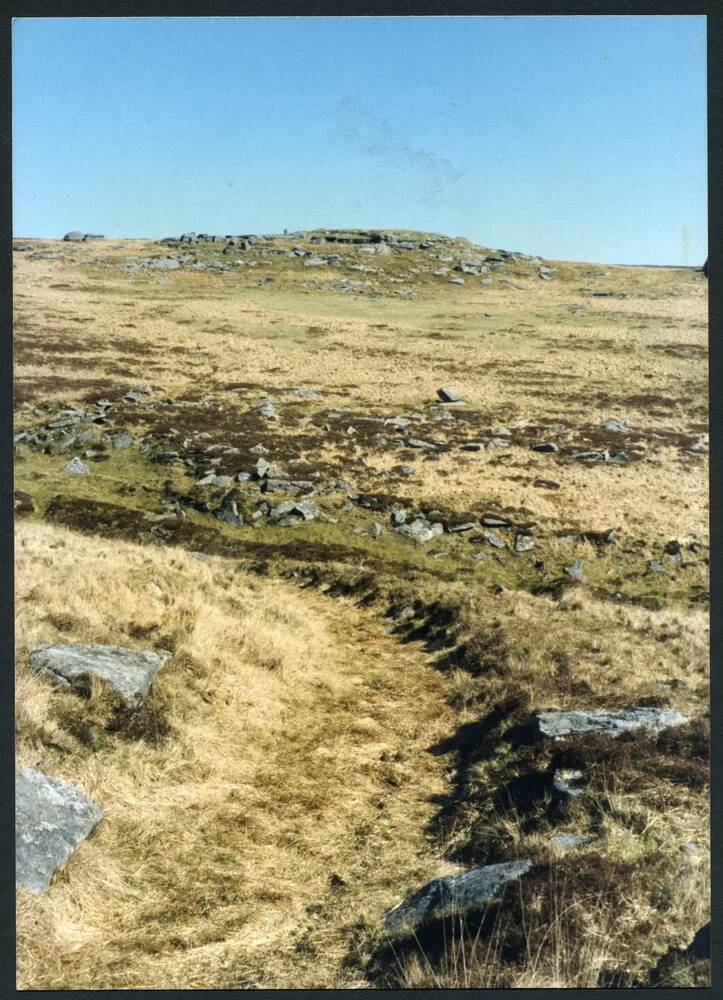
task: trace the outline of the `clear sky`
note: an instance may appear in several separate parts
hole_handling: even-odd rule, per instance
[[[706,128],[706,20],[700,16],[222,18],[21,18],[13,23],[14,234],[56,237],[71,229],[121,236],[163,237],[190,230],[222,234],[328,227],[410,228],[459,235],[492,247],[536,253],[549,258],[615,263],[701,264],[707,255]]]

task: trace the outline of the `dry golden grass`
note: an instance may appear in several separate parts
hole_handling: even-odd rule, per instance
[[[446,729],[441,678],[410,652],[400,652],[382,627],[349,604],[301,594],[286,584],[256,581],[222,559],[206,564],[185,553],[92,539],[44,525],[24,523],[17,530],[18,766],[34,766],[74,782],[105,810],[101,827],[79,850],[44,897],[19,894],[18,981],[19,988],[199,988],[339,985],[345,978],[337,966],[349,947],[343,925],[362,915],[375,919],[396,900],[396,883],[437,875],[441,862],[422,832],[431,811],[427,796],[444,787],[441,761],[422,752],[425,741]],[[89,700],[54,689],[29,671],[23,654],[41,641],[86,641],[173,649],[173,657],[158,676],[144,733],[108,732],[108,708],[102,692],[94,689]],[[334,872],[347,884],[339,891],[328,881]]]

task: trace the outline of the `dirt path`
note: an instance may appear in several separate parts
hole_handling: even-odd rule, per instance
[[[432,799],[448,789],[445,758],[427,750],[453,728],[453,714],[444,698],[444,679],[417,643],[405,645],[386,631],[388,624],[347,600],[306,592],[316,614],[322,610],[335,640],[333,660],[326,666],[335,686],[298,691],[298,702],[288,706],[275,751],[253,784],[268,791],[265,826],[270,860],[268,895],[232,940],[187,954],[186,986],[203,985],[199,969],[212,958],[228,966],[229,986],[289,988],[359,987],[368,985],[361,972],[343,962],[363,942],[365,924],[373,928],[386,909],[430,877],[458,870],[446,863],[425,830],[437,807]]]

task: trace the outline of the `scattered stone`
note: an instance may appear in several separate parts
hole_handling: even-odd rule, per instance
[[[322,399],[323,395],[316,391],[303,388],[299,388],[294,390],[294,394],[300,398],[311,399]]]
[[[114,435],[111,439],[113,450],[120,450],[130,448],[133,443],[133,439],[130,435],[124,434]]]
[[[257,412],[262,416],[268,419],[276,419],[278,415],[276,408],[270,400],[261,400],[256,406]]]
[[[462,398],[455,391],[444,388],[439,388],[437,391],[437,396],[442,402],[453,403],[462,402]]]
[[[215,514],[215,518],[236,527],[243,525],[243,516],[239,513],[236,501],[231,498],[226,498],[218,509]],[[221,477],[225,479],[230,477]]]
[[[657,560],[650,560],[647,565],[648,573],[665,573],[665,568],[662,563]]]
[[[279,504],[269,512],[269,519],[276,521],[280,521],[289,517],[293,519],[300,517],[306,521],[315,520],[319,515],[320,511],[317,505],[309,501],[290,501],[284,501]]]
[[[261,455],[269,453],[269,449],[264,446],[260,443],[248,450],[253,453]]]
[[[592,462],[593,461],[600,461],[605,462],[609,460],[610,456],[608,450],[602,451],[581,451],[572,453],[571,458],[575,460]]]
[[[91,470],[88,465],[83,462],[80,458],[76,456],[68,462],[64,468],[64,472],[72,474],[83,475],[89,474]]]
[[[490,431],[492,438],[508,437],[512,436],[512,431],[508,428],[504,426],[493,426]]]
[[[414,466],[406,465],[400,466],[399,473],[402,475],[409,476],[414,475],[416,470]]]
[[[553,442],[544,442],[532,445],[532,450],[541,453],[557,453],[559,449],[558,445]]]
[[[487,443],[487,448],[506,448],[510,446],[510,441],[505,438],[501,437],[492,437]]]
[[[652,707],[638,707],[628,710],[607,712],[602,710],[538,711],[534,714],[540,737],[555,738],[589,732],[604,732],[613,737],[642,728],[654,732],[660,732],[667,728],[684,724],[689,720],[676,710]]]
[[[631,431],[630,429],[624,422],[614,419],[606,419],[602,425],[603,429],[609,432],[617,432],[622,433]]]
[[[412,448],[422,448],[424,449],[433,448],[436,446],[434,444],[417,438],[410,438],[405,441],[405,446]]]
[[[538,270],[538,274],[541,279],[546,280],[550,280],[553,276],[556,271],[557,270],[553,267],[540,266]]]
[[[477,552],[471,555],[471,557],[474,560],[478,562],[484,562],[488,561],[489,557],[485,553],[481,552]]]
[[[102,810],[83,795],[80,790],[65,780],[48,776],[27,766],[16,776],[15,797],[15,812],[16,888],[39,894],[47,890],[56,870],[68,861],[80,843],[88,837],[102,819]]]
[[[569,565],[564,567],[563,570],[568,576],[581,582],[583,578],[583,559],[577,558]]]
[[[584,788],[579,785],[583,778],[583,771],[572,769],[558,769],[554,772],[553,779],[553,787],[559,795],[565,798],[575,798],[581,796],[584,792]]]
[[[488,529],[484,529],[483,535],[487,542],[498,549],[502,549],[506,548],[505,542],[495,533]]]
[[[564,832],[553,834],[550,839],[553,844],[565,851],[571,850],[577,847],[590,843],[596,839],[594,835],[578,835]]]
[[[420,925],[430,920],[451,916],[455,917],[480,908],[498,897],[505,884],[520,877],[530,869],[531,864],[527,859],[479,867],[457,876],[446,876],[432,881],[394,907],[384,918],[384,926],[387,932],[400,935],[411,933]]]
[[[73,686],[82,678],[88,675],[100,678],[130,707],[138,707],[148,695],[152,683],[158,671],[171,654],[164,651],[153,652],[106,645],[88,645],[80,644],[58,645],[42,644],[29,652],[29,662],[34,669],[60,686]]]
[[[452,533],[457,533],[466,532],[473,529],[477,527],[476,522],[465,522],[459,524],[449,525],[448,531]]]
[[[493,515],[489,515],[485,514],[480,518],[480,522],[483,526],[490,527],[511,527],[511,522],[506,518]]]
[[[398,526],[406,522],[406,511],[402,510],[394,510],[391,515],[391,522],[393,526]]]
[[[534,549],[534,539],[528,534],[517,534],[515,538],[515,551],[519,553],[530,551]]]
[[[431,524],[425,519],[421,518],[417,518],[410,523],[405,523],[393,528],[398,533],[403,534],[417,542],[424,543],[443,533],[443,528],[441,524]]]

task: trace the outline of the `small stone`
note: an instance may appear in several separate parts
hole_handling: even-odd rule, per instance
[[[565,851],[571,850],[579,846],[582,846],[595,840],[595,835],[578,835],[564,832],[551,835],[550,839],[553,844]]]
[[[223,521],[235,527],[243,525],[243,516],[239,513],[236,501],[230,498],[226,498],[215,514],[216,519]]]
[[[76,456],[68,462],[64,468],[65,473],[81,475],[87,475],[91,471],[88,465],[83,462],[80,458]]]
[[[402,475],[409,476],[414,475],[416,470],[414,466],[406,465],[400,466],[399,473]]]
[[[397,510],[392,512],[391,517],[391,522],[393,526],[398,526],[406,522],[406,511],[402,510]]]
[[[584,792],[584,788],[579,787],[579,782],[583,779],[583,775],[582,771],[573,769],[558,769],[554,772],[553,779],[553,787],[563,798],[573,798],[581,796]]]
[[[603,429],[609,432],[613,432],[620,433],[629,432],[630,428],[622,421],[614,419],[606,419],[602,425]]]
[[[559,449],[558,445],[553,442],[544,442],[532,445],[532,450],[541,453],[557,453]]]
[[[452,403],[461,402],[462,398],[454,391],[446,388],[439,388],[437,391],[437,395],[442,402],[448,402]]]
[[[484,444],[480,442],[465,442],[459,445],[460,450],[477,452],[484,449]]]
[[[581,582],[583,578],[583,560],[578,558],[569,565],[564,567],[563,570],[568,576]]]
[[[397,533],[403,534],[417,542],[422,543],[429,541],[443,532],[443,528],[441,524],[430,524],[425,519],[417,518],[408,524],[406,523],[399,526],[394,529]]]
[[[665,573],[665,568],[662,563],[657,560],[650,560],[647,565],[648,571],[650,573]]]
[[[476,522],[465,522],[458,524],[450,525],[448,529],[450,533],[455,533],[466,532],[473,529],[477,527]]]
[[[483,534],[484,538],[493,546],[499,549],[503,549],[506,548],[505,542],[495,533],[488,529],[484,529]]]
[[[492,426],[490,434],[491,432],[492,437],[508,437],[512,435],[512,431],[508,428],[504,426]]]
[[[515,551],[519,553],[530,551],[534,549],[534,540],[529,534],[517,534],[515,538]]]

